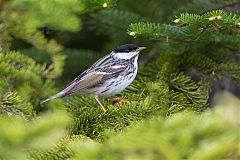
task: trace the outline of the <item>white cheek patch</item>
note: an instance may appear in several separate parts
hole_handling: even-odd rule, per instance
[[[132,52],[128,53],[117,53],[116,56],[117,57],[121,59],[129,59],[135,56],[136,54],[137,56],[139,52]]]

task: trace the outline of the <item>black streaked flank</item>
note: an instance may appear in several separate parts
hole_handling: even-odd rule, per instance
[[[125,76],[127,76],[133,73],[133,71],[128,71],[130,72],[127,72]]]
[[[113,81],[107,86],[105,87],[109,87],[113,85],[113,83],[116,83]]]
[[[110,88],[108,88],[103,91],[101,93],[107,92]]]

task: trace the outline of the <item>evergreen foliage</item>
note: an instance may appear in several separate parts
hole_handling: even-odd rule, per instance
[[[53,86],[53,82],[47,81],[43,81],[41,77],[44,72],[44,67],[38,64],[36,64],[34,60],[21,54],[17,52],[10,52],[6,53],[1,51],[0,56],[0,63],[1,73],[0,71],[1,79],[0,78],[1,86],[0,91],[1,95],[0,98],[1,104],[0,108],[2,113],[9,115],[20,115],[30,117],[37,113],[41,108],[39,104],[41,97],[45,95],[50,95],[46,91],[54,93]]]
[[[137,1],[121,0],[71,0],[67,1],[53,0],[34,1],[30,0],[13,0],[9,1],[0,1],[0,159],[85,159],[89,160],[95,159],[240,159],[239,145],[239,100],[230,95],[223,95],[214,101],[214,109],[208,109],[213,83],[226,75],[230,76],[236,86],[240,87],[239,45],[240,41],[240,17],[238,9],[240,3],[236,0],[188,0],[184,2],[176,0],[169,1],[163,0],[141,0]],[[110,99],[100,99],[108,111],[103,113],[94,98],[86,95],[74,96],[67,98],[54,100],[40,106],[41,100],[56,93],[85,69],[101,57],[111,51],[115,47],[126,43],[133,43],[145,46],[149,49],[140,55],[140,69],[137,77],[130,87],[117,96],[128,99],[129,103],[116,103]]]
[[[237,156],[236,152],[238,147],[238,137],[236,119],[234,119],[234,112],[239,109],[230,107],[226,110],[230,112],[223,113],[222,107],[215,111],[208,111],[200,116],[192,113],[179,113],[166,120],[159,118],[154,118],[130,128],[122,135],[118,135],[112,138],[104,144],[102,155],[103,159],[222,159]],[[219,134],[221,130],[225,134]]]
[[[66,126],[70,121],[69,117],[63,111],[59,111],[54,114],[50,114],[38,117],[32,121],[28,121],[17,117],[7,117],[1,116],[0,121],[1,121],[0,126],[0,136],[1,142],[0,149],[1,147],[0,154],[0,159],[25,159],[29,157],[29,151],[45,149],[46,150],[51,149],[60,139],[64,137],[65,129]]]
[[[124,132],[116,135],[112,130],[107,130],[104,136],[109,136],[111,137],[101,144],[83,136],[74,136],[63,139],[53,148],[41,151],[30,155],[36,159],[64,159],[68,158],[75,159],[84,159],[88,160],[101,159],[218,159],[235,158],[239,157],[238,145],[238,130],[239,124],[237,115],[239,111],[239,100],[229,95],[220,95],[221,101],[231,100],[231,102],[216,104],[215,109],[206,111],[206,112],[200,115],[192,112],[184,112],[178,113],[166,119],[162,117],[157,117],[135,124],[135,126],[129,127]]]

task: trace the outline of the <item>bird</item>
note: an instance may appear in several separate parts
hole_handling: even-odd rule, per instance
[[[99,97],[104,98],[114,96],[122,91],[132,83],[135,78],[137,74],[138,68],[138,59],[140,51],[146,49],[146,47],[140,47],[134,44],[124,44],[115,49],[107,55],[100,59],[87,69],[78,76],[62,90],[56,94],[40,102],[42,104],[56,98],[64,97],[77,94],[77,93],[84,94],[89,94],[94,95],[95,99],[104,112],[107,111],[101,102],[100,103]]]

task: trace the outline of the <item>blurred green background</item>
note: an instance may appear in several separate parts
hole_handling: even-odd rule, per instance
[[[29,0],[0,0],[0,159],[94,159],[124,159],[128,160],[139,159],[201,159],[205,160],[234,159],[240,159],[240,100],[240,19],[239,12],[240,4],[239,0],[130,0],[43,0],[39,1]],[[40,101],[56,93],[62,89],[78,75],[97,60],[121,45],[131,43],[148,47],[140,56],[139,64],[140,68],[136,79],[127,90],[116,96],[128,99],[129,103],[124,104],[114,103],[109,99],[100,99],[109,111],[103,113],[95,100],[90,95],[82,95],[53,100],[40,106]]]

